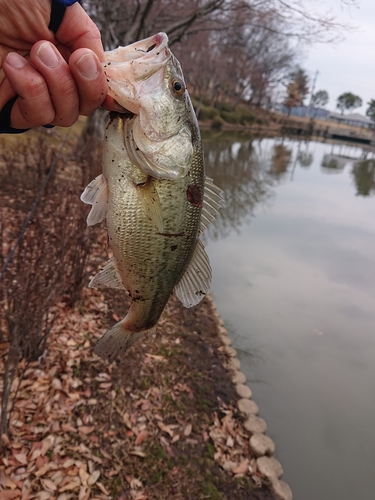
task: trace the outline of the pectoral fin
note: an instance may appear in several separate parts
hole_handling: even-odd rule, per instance
[[[204,297],[209,290],[211,282],[212,272],[207,254],[201,241],[199,239],[198,241],[191,260],[184,274],[174,289],[175,294],[185,307],[191,307],[199,303]]]
[[[203,202],[201,218],[200,232],[203,233],[214,220],[222,204],[223,198],[223,191],[219,188],[213,183],[212,179],[206,177],[204,187]]]
[[[120,289],[125,290],[123,283],[115,265],[115,262],[113,258],[111,258],[104,268],[90,281],[89,286],[91,288],[109,288]]]
[[[108,193],[107,182],[104,176],[102,174],[98,176],[87,185],[80,198],[82,202],[92,205],[92,207],[87,218],[87,225],[91,226],[98,223],[103,221],[106,215],[107,207]]]
[[[161,205],[158,193],[155,187],[153,180],[149,177],[147,182],[145,184],[137,186],[137,191],[140,197],[145,213],[154,224],[159,232],[163,232],[163,218]]]

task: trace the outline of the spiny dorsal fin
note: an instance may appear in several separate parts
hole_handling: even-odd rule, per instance
[[[91,288],[110,288],[126,290],[119,275],[113,258],[111,258],[104,268],[90,281],[89,286]]]
[[[209,290],[212,276],[212,272],[208,257],[201,241],[197,239],[197,243],[191,260],[184,274],[174,289],[175,294],[185,307],[191,307],[199,303],[204,297]]]
[[[206,177],[205,179],[203,200],[203,204],[201,217],[200,232],[203,233],[214,220],[222,204],[223,198],[223,191],[219,188],[213,183],[212,179]]]
[[[101,174],[98,176],[87,185],[80,198],[82,202],[92,205],[92,207],[87,218],[87,225],[91,226],[98,223],[103,221],[106,215],[108,195],[107,182],[104,176]]]

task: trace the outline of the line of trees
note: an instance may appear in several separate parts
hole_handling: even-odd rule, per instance
[[[275,90],[293,71],[297,71],[295,62],[298,54],[298,47],[317,42],[329,42],[341,35],[347,27],[337,23],[331,13],[322,16],[313,14],[302,0],[215,0],[189,0],[185,2],[174,0],[113,0],[107,3],[100,0],[82,0],[83,5],[101,31],[104,47],[108,50],[150,36],[159,31],[165,31],[168,35],[174,52],[182,64],[190,92],[194,94],[198,101],[213,105],[220,101],[230,102],[234,106],[241,100],[254,105],[267,105]],[[89,122],[87,127],[95,128]]]

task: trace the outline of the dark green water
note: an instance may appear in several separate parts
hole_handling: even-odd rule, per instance
[[[268,435],[276,442],[276,456],[284,467],[283,479],[292,487],[295,500],[368,500],[375,498],[375,174],[375,162],[372,155],[354,147],[276,139],[250,140],[222,136],[204,140],[207,172],[225,192],[225,204],[214,226],[209,231],[206,241],[213,269],[213,296],[239,355],[242,370],[246,375],[262,416],[268,424]]]

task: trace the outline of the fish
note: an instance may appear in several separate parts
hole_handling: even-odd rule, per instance
[[[110,361],[123,354],[135,341],[151,335],[156,331],[158,321],[173,292],[186,308],[199,303],[209,290],[212,274],[210,263],[200,236],[213,221],[221,205],[223,193],[204,172],[204,162],[200,130],[186,85],[180,63],[168,47],[168,36],[163,32],[151,37],[105,53],[104,69],[108,83],[109,95],[127,111],[123,113],[111,112],[103,146],[102,173],[87,185],[80,199],[91,206],[86,222],[90,226],[106,220],[109,246],[113,256],[105,266],[89,283],[90,288],[111,288],[128,291],[131,302],[126,316],[107,331],[99,340],[94,349],[95,354]]]

